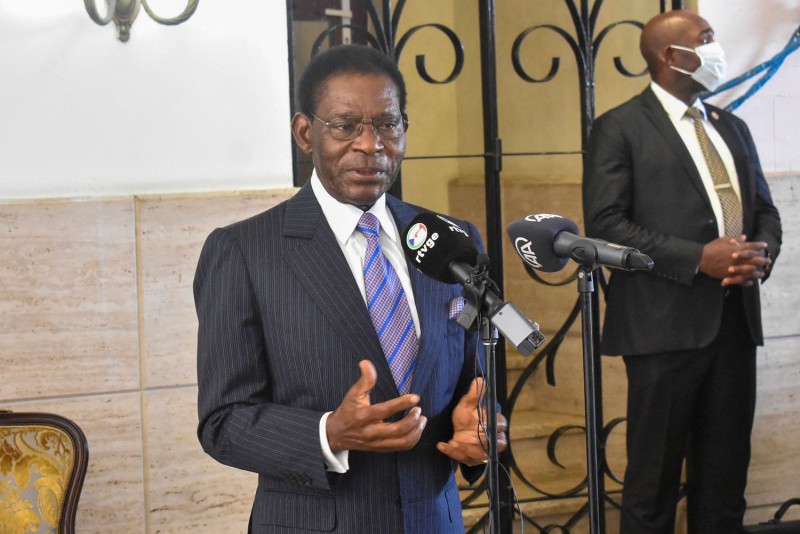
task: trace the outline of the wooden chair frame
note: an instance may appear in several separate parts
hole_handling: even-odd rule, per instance
[[[0,426],[7,427],[23,427],[33,425],[52,427],[67,434],[73,443],[74,451],[74,459],[72,472],[67,483],[57,529],[57,534],[74,534],[77,508],[88,465],[88,443],[84,433],[78,425],[65,417],[56,414],[35,412],[15,412],[0,410]]]

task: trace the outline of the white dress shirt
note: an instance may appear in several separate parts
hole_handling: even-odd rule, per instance
[[[669,93],[654,82],[651,82],[650,87],[664,108],[689,152],[698,170],[716,218],[720,237],[725,236],[723,213],[719,197],[714,188],[714,183],[697,137],[692,120],[684,115],[689,106]],[[731,152],[713,125],[713,121],[709,120],[704,106],[699,98],[691,105],[701,111],[704,118],[704,127],[710,140],[718,152],[728,173],[735,194],[741,199],[738,177]]]
[[[328,193],[314,170],[310,179],[312,189],[325,217],[335,236],[348,264],[365,303],[367,302],[363,270],[363,263],[367,245],[366,236],[355,228],[364,211],[353,205],[341,203]],[[385,195],[382,195],[371,207],[368,212],[376,216],[380,223],[380,240],[382,251],[396,271],[407,298],[417,337],[420,337],[421,330],[407,264],[400,240],[400,236],[394,220],[386,206]],[[320,419],[319,432],[323,455],[329,471],[344,473],[349,469],[349,451],[342,451],[335,453],[331,450],[327,439],[326,426],[329,411]]]

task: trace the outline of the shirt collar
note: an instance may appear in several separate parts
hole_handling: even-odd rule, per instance
[[[331,228],[338,241],[342,247],[352,235],[363,212],[360,208],[349,204],[341,203],[329,194],[323,185],[315,170],[314,170],[310,179],[312,189]],[[386,205],[386,195],[382,194],[368,211],[377,217],[385,233],[393,242],[397,242],[397,234],[393,220]]]
[[[655,95],[673,121],[679,120],[683,118],[688,107],[685,103],[668,92],[652,80],[650,86]],[[707,120],[706,110],[701,100],[698,97],[691,105],[701,111],[705,120]]]

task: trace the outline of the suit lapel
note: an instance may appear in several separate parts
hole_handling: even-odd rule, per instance
[[[754,196],[753,185],[748,178],[750,176],[747,160],[742,151],[743,141],[733,126],[732,121],[726,120],[718,108],[706,104],[709,115],[709,119],[727,146],[733,158],[739,184],[743,213],[743,229],[752,229],[752,215],[754,211],[753,200]]]
[[[421,328],[421,338],[419,342],[418,358],[411,386],[411,391],[419,394],[424,391],[432,375],[442,352],[448,317],[446,306],[447,293],[443,292],[444,286],[416,269],[407,259],[407,263]],[[419,210],[391,196],[387,196],[387,203],[397,224],[401,240],[405,239],[405,230]]]
[[[711,209],[710,201],[698,170],[692,157],[663,107],[649,86],[640,96],[641,103],[647,117],[655,125],[655,131],[664,138],[666,144],[672,151],[684,169],[688,178],[709,209]]]
[[[284,256],[287,263],[309,293],[319,309],[351,348],[352,360],[354,364],[363,359],[371,359],[378,372],[378,381],[376,385],[376,398],[387,399],[396,397],[398,393],[364,302],[345,258],[310,186],[306,184],[287,204],[283,230]]]

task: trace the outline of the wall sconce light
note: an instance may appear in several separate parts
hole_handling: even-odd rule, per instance
[[[140,10],[140,4],[151,18],[160,24],[169,25],[176,25],[185,21],[193,15],[200,0],[187,0],[187,5],[181,14],[171,18],[162,18],[155,14],[148,5],[147,0],[105,0],[107,11],[106,17],[102,17],[97,13],[96,0],[84,0],[86,10],[92,20],[100,25],[107,25],[112,19],[117,27],[119,41],[127,42],[130,36],[130,29]]]

